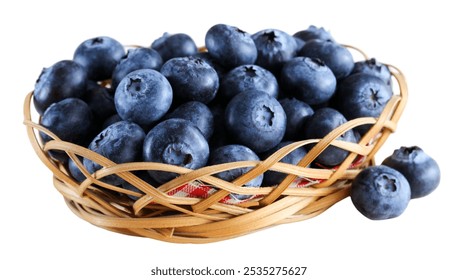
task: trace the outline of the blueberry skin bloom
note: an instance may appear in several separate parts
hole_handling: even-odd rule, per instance
[[[135,48],[133,49],[129,49],[127,53],[118,63],[113,71],[112,78],[112,82],[111,86],[114,92],[115,91],[120,81],[128,74],[133,71],[141,69],[151,69],[159,71],[163,63],[163,60],[159,53],[152,49],[148,48]]]
[[[295,57],[284,64],[281,73],[281,82],[282,86],[286,92],[290,93],[300,100],[310,105],[315,105],[325,103],[333,96],[336,89],[337,81],[332,71],[320,60],[316,58],[302,57]]]
[[[117,64],[125,54],[124,46],[111,37],[104,36],[100,36],[83,41],[76,49],[74,53],[73,60],[83,66],[87,70],[89,80],[99,81],[111,78],[113,71]]]
[[[402,147],[394,151],[392,155],[386,158],[381,164],[395,169],[404,175],[410,184],[411,192],[411,198],[418,198],[423,197],[433,192],[438,186],[440,182],[441,172],[438,164],[432,157],[428,155],[419,147],[415,146],[411,147]]]
[[[230,69],[246,64],[254,64],[257,57],[257,51],[255,43],[249,34],[242,30],[236,27],[224,24],[216,24],[207,31],[205,38],[205,45],[210,55],[220,64]]]
[[[143,160],[149,162],[156,162],[185,167],[191,169],[197,169],[206,165],[209,155],[209,147],[207,142],[201,132],[193,124],[186,120],[175,118],[162,121],[150,130],[145,139],[143,147]],[[169,172],[149,170],[150,176],[159,183],[164,183],[178,176],[178,174]]]
[[[179,57],[191,56],[197,53],[198,49],[193,39],[188,35],[183,33],[179,33],[175,34],[164,33],[163,36],[157,39],[151,44],[151,48],[155,50],[159,53],[162,58],[164,62],[172,58]]]
[[[215,165],[225,163],[241,161],[259,161],[259,157],[252,150],[245,146],[241,145],[232,144],[230,145],[222,146],[212,151],[210,157],[209,161],[209,165]],[[251,167],[246,167],[244,168],[239,168],[225,171],[215,174],[215,176],[226,181],[230,182],[236,179],[246,173],[252,169]],[[247,187],[256,187],[261,186],[263,180],[264,174],[260,174],[259,176],[246,183],[244,186]],[[231,196],[237,199],[241,200],[246,199],[251,195],[231,194]]]
[[[406,209],[410,200],[411,193],[409,184],[406,178],[399,172],[387,166],[379,165],[381,166],[371,166],[361,171],[355,178],[352,184],[351,191],[351,199],[356,209],[369,219],[376,220],[380,220],[394,218],[400,216]]]
[[[93,139],[88,148],[93,151],[107,158],[116,163],[120,163],[135,162],[141,160],[142,147],[143,141],[145,137],[145,133],[141,127],[133,122],[125,121],[120,121],[109,126],[102,131]],[[100,165],[84,157],[83,164],[90,174],[102,168]],[[125,181],[115,175],[110,175],[102,179],[109,184],[118,185]]]
[[[155,70],[149,69],[141,69],[132,72],[122,79],[116,90],[114,98],[116,109],[119,115],[123,120],[132,121],[140,125],[145,126],[151,125],[165,115],[171,106],[173,97],[172,88],[169,82],[162,74]]]
[[[80,65],[70,60],[63,60],[54,64],[48,68],[44,68],[36,82],[34,90],[34,98],[33,100],[35,108],[41,116],[49,106],[54,103],[70,97],[81,98],[86,90],[87,78],[87,74],[84,68]]]
[[[226,127],[231,136],[238,143],[248,147],[257,153],[266,151],[274,147],[282,141],[286,128],[286,114],[278,101],[264,92],[255,90],[243,92],[235,96],[227,105],[225,113],[225,121]]]
[[[220,89],[220,94],[227,100],[229,100],[236,95],[241,92],[249,90],[260,90],[265,92],[277,99],[279,92],[279,85],[274,75],[269,71],[257,65],[243,65],[233,69],[224,76],[221,82]]]
[[[191,57],[180,57],[168,60],[161,68],[161,72],[169,81],[173,89],[174,98],[181,103],[189,101],[198,101],[207,104],[214,99],[219,87],[219,80],[217,72],[207,63],[203,59]]]
[[[329,40],[324,41],[324,40],[315,39],[307,42],[302,49],[298,52],[298,56],[302,56],[320,59],[331,69],[335,76],[337,80],[339,80],[349,75],[353,69],[354,65],[354,61],[352,56],[348,49],[341,45],[333,41]]]

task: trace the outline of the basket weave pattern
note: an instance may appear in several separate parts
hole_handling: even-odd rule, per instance
[[[196,170],[191,170],[181,167],[151,162],[138,162],[117,164],[102,156],[83,147],[62,140],[32,119],[31,108],[32,92],[27,95],[24,102],[24,121],[30,141],[39,158],[53,174],[53,184],[64,198],[68,206],[77,216],[99,227],[119,233],[178,243],[208,243],[236,237],[275,225],[303,220],[317,216],[336,203],[349,195],[351,182],[358,172],[368,166],[374,164],[374,156],[390,134],[394,132],[407,100],[407,88],[403,74],[395,67],[389,66],[393,79],[399,87],[378,118],[362,118],[351,120],[337,128],[322,139],[313,139],[295,142],[279,150],[263,161],[252,161],[236,162],[204,167]],[[330,144],[351,152],[340,166],[332,169],[306,167]],[[277,187],[243,188],[243,185],[268,170],[273,170],[287,174],[286,178]],[[140,170],[158,170],[178,173],[180,176],[160,186],[153,187],[132,173]],[[87,178],[81,183],[74,180],[68,171],[68,167],[52,159],[47,153],[52,150],[66,152]],[[184,185],[193,186],[202,185],[211,186],[212,191],[206,197],[181,197],[171,194]],[[297,165],[286,164],[278,161],[297,148],[312,143],[317,143]],[[352,128],[370,123],[371,129],[356,143],[335,140],[341,135]],[[253,167],[250,171],[230,183],[211,175],[224,171],[242,167]],[[105,183],[102,179],[112,174],[116,174],[137,188],[142,194]],[[76,155],[92,160],[105,167],[90,175]],[[237,204],[225,203],[223,199],[231,193],[253,195],[252,199]],[[53,140],[43,144],[39,136],[39,131],[48,134]],[[306,186],[293,187],[300,179],[308,181]],[[137,196],[137,201],[128,196]]]

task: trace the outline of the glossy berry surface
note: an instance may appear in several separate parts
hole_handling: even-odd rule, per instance
[[[114,99],[117,112],[123,120],[135,122],[140,125],[147,126],[151,125],[165,115],[171,106],[173,98],[172,88],[168,80],[162,74],[157,71],[149,69],[141,69],[132,72],[122,79],[115,93]]]
[[[286,130],[286,114],[278,101],[264,92],[252,90],[243,92],[235,96],[229,103],[226,108],[225,115],[225,120],[226,128],[235,141],[240,144],[248,147],[255,152],[264,152],[274,147],[281,142]]]
[[[333,96],[336,89],[337,81],[331,69],[325,65],[322,61],[316,58],[302,57],[295,57],[284,64],[281,73],[281,82],[283,89],[300,100],[310,105],[315,105],[327,102]]]
[[[222,146],[212,151],[209,161],[209,165],[215,165],[225,163],[241,161],[259,161],[257,154],[247,147],[242,145],[225,145],[227,146]],[[247,172],[253,168],[250,167],[241,168],[233,169],[215,174],[215,176],[226,181],[230,182],[236,179]],[[262,174],[250,181],[245,184],[244,183],[244,187],[260,187],[263,180],[264,175]],[[247,199],[251,195],[231,194],[235,198],[240,200]]]
[[[189,35],[182,33],[178,33],[174,34],[164,33],[161,37],[157,39],[151,44],[151,48],[157,51],[165,62],[171,58],[191,56],[197,53],[198,49],[193,39]]]
[[[124,47],[116,40],[110,37],[104,36],[100,36],[83,41],[76,49],[73,56],[73,60],[83,66],[87,73],[89,80],[99,81],[111,78],[113,71],[117,64],[125,54]]]
[[[257,53],[256,45],[250,35],[246,32],[234,26],[223,24],[216,24],[207,31],[205,38],[205,45],[210,55],[220,64],[227,68],[233,68],[241,65],[252,64],[256,61]]]
[[[405,177],[399,172],[387,166],[379,165],[381,166],[371,166],[361,171],[354,180],[351,187],[351,198],[352,202],[358,211],[368,218],[374,220],[380,220],[394,218],[399,216],[404,212],[408,205],[411,196],[409,183]]]
[[[145,133],[141,127],[133,122],[125,121],[120,121],[109,126],[102,131],[93,139],[88,148],[93,151],[107,158],[116,163],[123,163],[141,161],[142,146],[145,137]],[[86,158],[84,158],[83,163],[88,172],[92,173],[102,168],[101,165]],[[110,175],[103,178],[103,181],[114,185],[118,185],[122,183],[123,179],[115,175]]]
[[[236,95],[241,92],[249,90],[258,90],[263,91],[275,98],[277,98],[279,93],[279,86],[276,78],[271,72],[257,65],[243,65],[233,69],[223,77],[220,87],[220,93],[225,100],[229,100]]]
[[[395,169],[405,176],[410,185],[411,191],[411,198],[419,198],[430,194],[437,188],[440,182],[441,172],[438,164],[432,157],[427,154],[418,146],[407,147],[403,146],[393,152],[393,154],[386,158],[381,164]]]
[[[217,72],[207,63],[203,59],[191,57],[181,57],[168,60],[161,68],[161,72],[167,79],[170,83],[173,89],[173,95],[177,102],[181,103],[189,101],[198,101],[206,104],[213,100],[215,97],[219,87],[219,78]]]
[[[209,147],[207,141],[198,128],[188,121],[183,119],[168,119],[160,123],[150,130],[145,139],[143,147],[143,157],[144,161],[162,163],[179,166],[191,169],[197,169],[207,164],[209,153]],[[162,171],[148,171],[151,177],[160,183],[164,183],[178,176],[178,174]]]
[[[58,102],[66,98],[81,98],[86,90],[87,76],[85,69],[81,65],[70,60],[63,60],[58,62],[57,62],[48,68],[44,68],[36,82],[34,90],[34,98],[33,100],[35,108],[40,115],[53,103]]]

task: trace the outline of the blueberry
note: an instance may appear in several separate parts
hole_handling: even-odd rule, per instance
[[[334,109],[325,107],[317,110],[315,112],[306,122],[304,134],[305,139],[320,139],[324,137],[329,133],[339,126],[347,122],[344,116],[338,111]],[[349,152],[340,148],[330,145],[317,157],[315,161],[320,164],[326,166],[330,166],[330,167],[338,165],[343,162],[348,155]],[[356,142],[355,136],[352,130],[348,130],[336,139],[351,142]]]
[[[77,98],[67,98],[51,105],[44,113],[40,120],[40,124],[58,136],[61,140],[80,145],[86,146],[89,138],[91,135],[93,127],[93,116],[90,108],[85,102]],[[67,155],[63,152],[56,152],[52,151],[50,155],[61,161],[66,161]],[[49,141],[53,138],[42,132],[39,133],[44,143]]]
[[[109,91],[109,89],[93,81],[89,80],[86,89],[86,91],[82,99],[89,105],[96,120],[100,121],[104,120],[117,112],[115,107],[113,95]]]
[[[160,73],[151,69],[141,69],[132,72],[122,79],[116,90],[114,98],[117,112],[123,120],[132,121],[140,125],[145,126],[151,125],[165,115],[171,106],[173,97],[172,88],[167,79]]]
[[[252,64],[256,61],[257,55],[256,45],[250,35],[244,31],[236,27],[224,24],[216,24],[207,31],[205,38],[205,45],[210,55],[220,64],[227,68],[231,69],[244,64]]]
[[[293,37],[298,38],[305,42],[317,39],[325,41],[329,40],[330,41],[335,41],[330,32],[326,30],[322,27],[317,27],[313,25],[312,25],[307,28],[307,29],[296,32],[293,36]]]
[[[322,104],[328,101],[333,95],[335,91],[337,83],[336,79],[332,71],[320,60],[316,58],[302,57],[295,57],[284,64],[281,73],[281,80],[282,88],[304,102],[310,105]]]
[[[284,98],[279,101],[286,114],[287,122],[285,134],[283,138],[285,140],[299,140],[303,137],[303,133],[304,127],[306,120],[314,114],[314,110],[307,104],[295,98]]]
[[[73,60],[83,66],[86,70],[88,74],[88,78],[95,81],[105,80],[111,78],[113,71],[117,64],[125,54],[124,47],[119,42],[112,38],[105,36],[100,36],[83,41],[76,49],[73,56]]]
[[[232,143],[231,138],[225,126],[225,113],[226,103],[211,103],[209,107],[212,113],[214,122],[214,130],[212,136],[209,140],[210,151],[222,146],[224,146]]]
[[[296,40],[290,35],[283,31],[276,29],[264,29],[252,35],[254,41],[258,52],[256,63],[262,67],[276,73],[281,69],[283,63],[291,59],[296,55],[297,47]]]
[[[215,165],[225,163],[241,161],[259,161],[259,157],[252,150],[245,146],[241,145],[225,145],[227,146],[222,146],[216,149],[211,153],[209,161],[209,165]],[[229,182],[231,182],[252,169],[251,167],[244,167],[225,171],[215,174],[214,176]],[[264,175],[260,174],[259,176],[246,183],[243,187],[257,187],[261,186],[263,179]],[[231,194],[232,197],[241,200],[247,199],[251,195]]]
[[[207,63],[213,68],[214,68],[217,73],[220,80],[222,79],[227,72],[227,69],[216,61],[208,52],[200,52],[194,55],[193,56],[193,57],[202,59],[203,60]]]
[[[84,68],[76,62],[69,60],[63,60],[54,64],[48,68],[44,68],[36,82],[34,90],[34,98],[33,100],[35,108],[41,116],[47,108],[53,103],[58,102],[66,98],[74,97],[75,98],[81,98],[85,92],[87,80],[87,74]]]
[[[68,162],[68,168],[71,176],[78,182],[83,182],[86,178],[82,172],[80,170],[76,164],[73,160],[69,159]],[[83,162],[83,158],[81,156],[77,156],[80,161]]]
[[[418,198],[426,196],[435,190],[438,186],[440,182],[440,175],[441,177],[440,169],[436,161],[428,155],[420,148],[416,146],[410,147],[401,147],[400,149],[396,149],[391,156],[387,157],[381,164],[395,169],[405,176],[410,185],[411,193],[411,198]]]
[[[286,128],[286,116],[285,112],[278,101],[263,91],[252,90],[240,93],[230,100],[226,108],[225,115],[225,120],[226,128],[237,143],[247,146],[255,152],[264,152],[274,147],[282,141]]]
[[[379,117],[385,106],[391,98],[393,94],[392,89],[381,80],[374,76],[362,73],[358,73],[349,76],[342,81],[339,85],[336,94],[336,108],[349,120],[361,117]],[[369,125],[358,126],[356,130],[363,136],[371,126]]]
[[[181,103],[188,101],[198,101],[206,104],[214,99],[219,87],[219,79],[215,70],[207,63],[202,59],[191,57],[180,57],[168,60],[161,68],[161,72],[169,81],[173,89],[174,98]]]
[[[133,71],[141,69],[151,69],[159,71],[163,63],[162,58],[157,51],[149,48],[135,48],[133,49],[129,49],[127,53],[119,62],[114,69],[112,75],[112,81],[111,86],[114,92],[120,81],[128,74]]]
[[[157,51],[161,56],[164,62],[172,58],[179,57],[184,57],[193,55],[197,53],[198,49],[193,39],[188,35],[183,33],[179,33],[175,34],[164,33],[163,36],[157,39],[151,44],[151,48]]]
[[[116,113],[111,116],[110,116],[103,121],[102,125],[102,129],[104,129],[113,124],[119,121],[122,121],[121,117]]]
[[[311,40],[306,43],[303,48],[299,51],[298,55],[307,57],[316,58],[321,60],[331,69],[335,76],[337,80],[339,80],[349,75],[353,69],[354,65],[354,61],[352,56],[349,50],[343,46],[333,41],[328,40],[324,41],[325,40],[314,39],[316,40]]]
[[[157,124],[154,128],[150,130],[145,139],[143,149],[143,160],[149,162],[156,162],[185,167],[191,169],[197,169],[206,165],[209,155],[209,147],[207,142],[201,132],[193,124],[186,120],[182,119],[168,119]],[[162,171],[150,170],[149,175],[159,183],[164,183],[178,176],[176,173]]]
[[[198,128],[204,137],[208,140],[212,136],[214,128],[214,124],[213,115],[209,108],[204,104],[200,102],[196,101],[190,101],[180,105],[170,113],[165,116],[166,119],[175,118],[185,119],[189,121]]]
[[[357,175],[352,184],[351,191],[351,199],[356,209],[369,219],[376,220],[380,220],[394,218],[400,216],[405,210],[409,203],[411,194],[409,184],[405,177],[399,172],[389,167],[381,165],[382,166],[372,166],[363,170]]]
[[[135,162],[141,160],[142,147],[143,141],[145,137],[145,133],[141,127],[133,122],[125,121],[120,121],[109,126],[102,131],[93,139],[88,148],[93,151],[109,159],[114,162],[120,164],[120,163]],[[83,164],[90,174],[102,168],[99,164],[92,161],[84,157]],[[121,184],[124,181],[119,177],[115,175],[109,175],[103,179],[104,182],[115,185]]]
[[[275,171],[267,171],[264,173],[263,186],[274,186],[280,184],[286,176],[287,174]],[[280,160],[280,162],[297,165],[302,158],[306,155],[306,149],[303,147],[299,147],[290,153]],[[275,152],[284,147],[288,145],[293,143],[291,140],[282,142],[272,149],[264,153],[262,156],[263,160],[267,158]]]
[[[351,74],[359,73],[363,73],[367,74],[372,75],[379,78],[383,81],[389,86],[391,86],[391,73],[387,65],[381,63],[374,58],[370,59],[356,62],[353,69]]]
[[[221,82],[220,89],[220,94],[227,100],[229,100],[238,93],[249,90],[258,90],[266,92],[272,97],[277,98],[279,91],[279,85],[274,75],[266,69],[256,65],[243,65],[233,69],[224,76]]]

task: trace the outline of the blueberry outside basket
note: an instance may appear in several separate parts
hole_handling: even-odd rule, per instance
[[[276,225],[304,220],[317,216],[341,200],[349,196],[352,180],[361,170],[374,163],[374,156],[396,127],[407,101],[407,87],[404,76],[398,68],[388,65],[392,75],[394,94],[379,118],[366,117],[351,120],[337,128],[321,139],[313,139],[296,142],[282,148],[263,161],[247,161],[208,166],[195,170],[191,170],[181,167],[151,162],[138,162],[117,164],[104,157],[81,146],[62,141],[51,132],[34,121],[31,107],[33,92],[28,93],[24,102],[24,121],[31,144],[39,158],[52,173],[54,186],[62,195],[68,207],[79,217],[96,226],[119,233],[176,243],[209,243],[237,237]],[[330,169],[306,167],[330,144],[349,151],[349,155],[340,166]],[[288,175],[277,187],[243,188],[242,185],[268,170],[274,170]],[[160,170],[182,174],[176,178],[160,186],[152,186],[134,174],[141,170]],[[52,159],[47,152],[53,150],[66,152],[87,178],[80,183],[72,178],[67,166]],[[335,139],[350,129],[367,124],[371,125],[369,131],[361,137],[359,143],[351,143]],[[312,143],[317,143],[297,165],[286,164],[279,161],[297,148]],[[250,171],[230,183],[211,175],[223,171],[242,167],[253,167]],[[129,190],[103,182],[102,178],[116,173],[140,191]],[[76,155],[95,161],[105,167],[90,175]],[[253,196],[249,200],[238,203],[232,203],[227,200],[231,192]],[[40,139],[39,132],[45,133],[54,139],[44,144]],[[364,53],[354,47],[346,46],[353,51],[357,51],[367,59]]]

